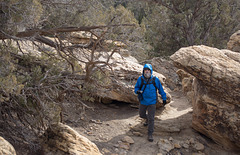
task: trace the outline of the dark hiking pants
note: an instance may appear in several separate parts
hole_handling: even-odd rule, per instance
[[[153,133],[154,129],[154,120],[156,108],[156,104],[148,105],[146,105],[140,104],[139,109],[139,113],[140,117],[148,120],[148,135]],[[147,115],[146,113],[147,111]]]

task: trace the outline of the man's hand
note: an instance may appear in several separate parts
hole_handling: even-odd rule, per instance
[[[143,92],[144,91],[138,90],[137,89],[137,94],[142,94]]]
[[[167,105],[166,100],[163,100],[163,104],[165,107],[166,103]]]

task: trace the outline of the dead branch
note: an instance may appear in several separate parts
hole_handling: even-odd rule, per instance
[[[55,33],[65,32],[69,32],[84,31],[88,31],[96,29],[101,29],[109,27],[127,26],[135,26],[135,24],[118,24],[114,25],[98,26],[92,26],[74,27],[62,27],[49,29],[43,30],[45,29],[35,29],[29,30],[22,32],[17,33],[15,36],[12,36],[2,31],[0,31],[0,39],[17,39],[30,37],[34,37],[38,35],[49,36],[57,34]]]

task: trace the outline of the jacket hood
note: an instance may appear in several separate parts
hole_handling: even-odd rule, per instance
[[[143,74],[144,76],[144,69],[146,68],[150,69],[151,73],[151,76],[153,72],[152,67],[152,65],[150,64],[145,64],[143,68],[142,76]]]

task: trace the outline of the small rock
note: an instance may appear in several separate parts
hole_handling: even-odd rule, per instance
[[[99,120],[96,120],[96,124],[101,124],[103,123]]]
[[[93,135],[93,133],[92,132],[88,132],[85,134],[89,135]]]
[[[138,136],[142,137],[144,135],[142,133],[138,132],[134,132],[132,133],[136,136]]]
[[[118,148],[119,146],[119,144],[114,144],[114,147]]]
[[[179,143],[175,143],[174,146],[175,148],[180,149],[181,147],[181,145]]]
[[[122,142],[119,144],[119,148],[126,149],[124,150],[129,150],[130,148],[130,144],[128,143]]]
[[[117,148],[119,147],[119,144],[114,144],[113,146]]]
[[[183,143],[183,147],[187,149],[189,148],[189,144],[185,143],[184,145]]]
[[[90,120],[91,123],[100,124],[101,124],[103,123],[99,120],[92,120],[94,119]]]
[[[194,138],[192,138],[189,140],[190,144],[194,144],[195,142]]]
[[[205,150],[204,149],[204,145],[200,143],[196,143],[194,146],[195,149],[199,151]]]
[[[161,153],[157,153],[157,155],[164,155]]]
[[[108,149],[104,148],[103,147],[102,152],[106,153],[110,153],[110,151]]]
[[[163,150],[169,152],[173,149],[174,149],[174,145],[168,140],[164,139],[160,139],[158,142],[158,144],[159,150]]]
[[[186,140],[185,143],[189,145],[190,145],[190,141],[188,140]]]
[[[173,138],[171,137],[170,136],[169,141],[173,141]]]
[[[134,141],[131,137],[127,136],[126,136],[121,140],[124,142],[126,142],[132,144],[134,143]]]

